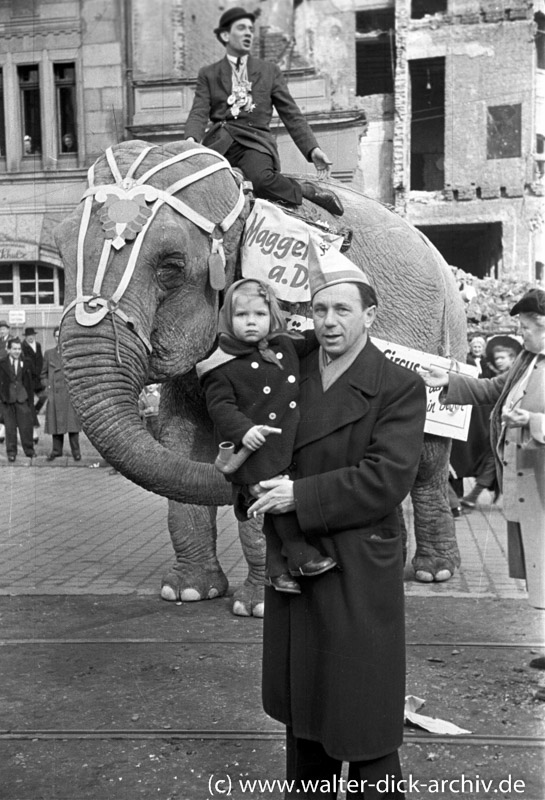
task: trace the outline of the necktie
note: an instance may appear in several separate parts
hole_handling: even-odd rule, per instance
[[[237,71],[239,71],[242,65],[242,58],[240,57],[237,58],[236,67]]]

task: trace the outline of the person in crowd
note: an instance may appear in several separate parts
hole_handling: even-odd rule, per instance
[[[479,373],[478,377],[493,377],[494,373],[490,370],[490,366],[486,354],[486,341],[483,335],[477,334],[471,337],[469,341],[469,351],[465,362],[478,367]]]
[[[273,514],[295,513],[302,532],[342,567],[314,580],[300,579],[302,594],[290,596],[266,589],[263,662],[263,704],[267,713],[287,726],[287,779],[296,782],[286,798],[335,798],[334,779],[339,777],[343,761],[349,762],[348,777],[360,787],[349,796],[369,800],[388,800],[405,796],[398,783],[401,777],[398,749],[403,739],[405,673],[403,558],[398,508],[414,482],[421,452],[426,411],[426,391],[420,376],[388,360],[368,338],[377,311],[377,296],[363,272],[333,248],[318,250],[311,246],[309,270],[313,321],[320,348],[301,361],[300,420],[295,442],[291,478],[267,480],[252,488],[258,498],[248,513],[264,514],[267,527]],[[330,792],[303,791],[303,779],[328,781]],[[388,777],[388,791],[378,791],[377,782]]]
[[[474,509],[481,494],[486,490],[492,493],[495,501],[499,495],[493,454],[490,443],[489,422],[492,406],[484,406],[472,410],[471,418],[466,441],[453,440],[450,459],[451,474],[449,491],[451,498],[453,489],[459,500],[459,507],[467,512]],[[491,378],[496,374],[487,355],[485,336],[477,334],[469,339],[469,351],[465,362],[477,367],[479,371],[478,378]],[[468,493],[464,495],[463,478],[475,478],[475,484]]]
[[[28,362],[31,367],[34,386],[34,392],[38,401],[34,404],[34,399],[32,405],[34,412],[34,417],[33,421],[35,432],[35,439],[37,435],[37,430],[40,426],[38,417],[38,413],[46,402],[46,397],[44,388],[41,382],[41,376],[43,365],[43,357],[41,345],[36,338],[36,330],[32,327],[27,327],[24,331],[24,339],[22,343],[22,350],[23,356]]]
[[[138,403],[138,408],[139,414],[143,421],[149,433],[158,441],[159,435],[159,423],[158,419],[161,388],[159,383],[145,385],[139,396]]]
[[[54,329],[56,346],[45,351],[41,379],[46,388],[47,396],[45,423],[45,433],[52,435],[52,450],[47,456],[47,460],[51,461],[63,455],[64,434],[68,433],[72,456],[75,461],[81,461],[79,438],[80,425],[69,397],[59,349],[59,326]]]
[[[493,364],[498,375],[509,370],[516,359],[517,352],[514,348],[500,345],[494,347],[492,352]]]
[[[246,519],[247,509],[254,499],[247,486],[287,472],[290,464],[299,416],[298,396],[299,354],[317,344],[314,335],[309,333],[309,345],[302,335],[289,333],[273,289],[262,281],[243,279],[233,284],[227,292],[220,316],[219,331],[219,349],[208,359],[197,366],[197,372],[205,390],[208,411],[215,427],[217,442],[232,441],[238,449],[244,445],[250,452],[248,459],[228,478],[233,482],[235,507],[242,519]],[[301,589],[294,576],[316,577],[335,567],[336,563],[305,538],[300,530],[295,513],[275,517],[265,530],[266,544],[266,577],[270,585],[279,592],[300,593]],[[262,426],[278,427],[266,437]]]
[[[478,405],[494,403],[490,427],[492,447],[495,454],[498,479],[503,489],[503,508],[507,523],[509,573],[512,578],[526,578],[530,604],[537,608],[545,608],[545,466],[545,291],[535,288],[527,292],[511,309],[510,316],[518,316],[520,329],[523,339],[523,349],[509,370],[491,379],[479,380],[434,368],[422,371],[426,384],[433,387],[444,387],[440,397],[445,403]]]
[[[9,323],[5,320],[0,320],[0,359],[6,357],[7,353],[7,344],[10,337],[10,328]]]
[[[9,334],[10,328],[9,323],[5,320],[0,320],[0,361],[7,357],[7,342],[9,338]],[[3,443],[5,439],[5,427],[3,423],[3,416],[2,405],[0,402],[0,443]]]
[[[7,344],[6,357],[0,360],[0,401],[5,429],[6,452],[9,462],[15,462],[18,450],[17,441],[17,431],[19,431],[22,447],[26,456],[32,459],[35,455],[33,437],[33,408],[34,386],[31,367],[22,357],[22,346],[19,338],[11,338]]]
[[[334,215],[343,215],[343,208],[337,196],[325,187],[318,187],[308,181],[301,182],[283,175],[280,170],[280,161],[275,139],[269,128],[274,108],[297,146],[307,160],[313,162],[320,177],[328,177],[331,161],[320,147],[304,116],[291,95],[281,71],[274,63],[255,58],[251,54],[254,32],[255,15],[238,6],[224,11],[214,32],[226,51],[225,57],[199,71],[193,104],[185,125],[185,138],[202,144],[223,154],[233,167],[238,167],[252,183],[256,196],[299,206],[303,197],[321,206]],[[205,130],[210,121],[211,127]]]

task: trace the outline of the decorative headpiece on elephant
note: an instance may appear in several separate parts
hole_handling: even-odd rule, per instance
[[[142,141],[128,141],[107,150],[89,171],[89,185],[78,208],[57,227],[56,237],[65,269],[66,304],[61,331],[61,350],[71,398],[88,437],[110,464],[139,485],[169,498],[169,528],[177,562],[163,579],[162,596],[166,599],[196,600],[224,595],[227,581],[216,556],[215,507],[231,502],[229,483],[212,467],[215,455],[211,428],[193,368],[214,347],[222,288],[238,277],[238,256],[244,224],[251,208],[251,197],[243,195],[240,179],[221,156],[195,143],[177,142],[153,147]],[[341,185],[334,184],[345,208],[344,222],[354,231],[349,257],[369,276],[381,299],[375,330],[377,336],[433,353],[464,359],[466,344],[465,315],[456,285],[447,264],[423,235],[383,205]],[[413,492],[417,546],[413,566],[428,579],[454,572],[459,559],[446,491],[449,440],[427,437],[420,471]],[[242,548],[249,565],[248,579],[235,594],[234,613],[262,615],[263,603],[264,544],[260,530],[253,521],[241,525]],[[163,383],[160,412],[160,442],[154,440],[139,420],[137,400],[142,387],[149,382]],[[336,220],[320,209],[319,216],[334,225]]]

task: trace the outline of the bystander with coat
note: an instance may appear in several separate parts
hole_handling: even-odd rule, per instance
[[[80,425],[69,397],[59,349],[59,328],[55,327],[54,334],[57,346],[45,352],[41,380],[46,387],[47,399],[45,422],[45,433],[52,436],[52,449],[46,460],[51,461],[63,455],[64,434],[68,433],[72,456],[75,461],[81,461],[79,438]]]
[[[34,393],[32,375],[30,366],[22,357],[22,347],[21,342],[17,337],[9,340],[7,344],[6,357],[0,360],[0,403],[5,429],[5,437],[7,457],[9,462],[15,462],[17,454],[17,432],[19,432],[22,447],[26,456],[32,459],[35,455],[33,440],[33,399]]]

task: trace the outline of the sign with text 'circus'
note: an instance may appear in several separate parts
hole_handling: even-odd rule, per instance
[[[258,199],[246,223],[241,250],[243,277],[259,279],[271,283],[280,299],[290,303],[308,302],[310,298],[308,275],[309,241],[311,236],[316,237],[316,242],[326,241],[339,250],[343,240],[342,236],[316,230],[309,226],[302,220],[285,213],[278,207],[264,200]]]
[[[424,432],[444,437],[466,441],[471,415],[471,406],[465,405],[448,405],[441,402],[439,398],[441,389],[432,389],[427,387],[427,411]],[[416,372],[421,367],[435,366],[448,371],[452,370],[452,363],[450,359],[409,348],[376,338],[371,336],[372,341],[390,360]],[[474,366],[456,362],[456,368],[460,373],[473,377],[478,377],[478,369]]]

